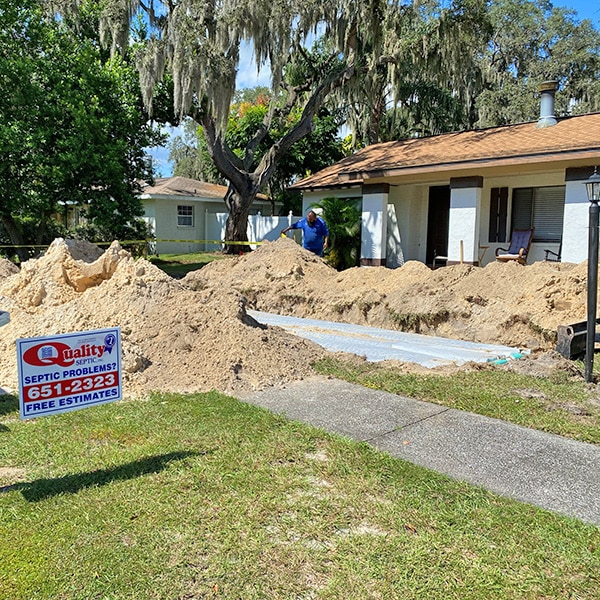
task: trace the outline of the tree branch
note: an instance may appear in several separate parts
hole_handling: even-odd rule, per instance
[[[230,149],[223,138],[223,133],[218,133],[214,119],[205,113],[198,122],[201,122],[207,142],[207,148],[210,156],[221,175],[231,183],[235,189],[241,191],[249,188],[249,177],[242,162]]]
[[[258,187],[262,186],[270,178],[278,163],[292,145],[310,133],[314,125],[313,120],[328,94],[334,89],[340,86],[353,75],[355,70],[354,60],[347,67],[336,74],[332,75],[319,85],[307,102],[298,123],[276,143],[266,153],[255,171]]]
[[[271,127],[274,115],[278,118],[287,117],[295,106],[301,93],[310,89],[310,82],[305,82],[303,85],[297,86],[286,85],[287,95],[287,99],[285,105],[281,108],[273,108],[268,111],[264,118],[261,126],[252,139],[246,146],[244,162],[244,166],[249,169],[253,161],[255,152],[258,147],[268,134]]]

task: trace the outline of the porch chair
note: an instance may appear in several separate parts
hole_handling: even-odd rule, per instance
[[[514,229],[512,232],[510,244],[508,248],[500,248],[496,249],[496,260],[503,262],[516,261],[525,266],[527,260],[527,256],[531,245],[535,228],[530,229]]]
[[[562,240],[559,245],[558,250],[557,252],[549,249],[544,249],[545,255],[545,261],[554,262],[561,262]]]

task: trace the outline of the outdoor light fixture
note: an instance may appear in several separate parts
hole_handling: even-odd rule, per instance
[[[585,376],[586,382],[592,382],[592,378],[596,330],[597,296],[598,274],[598,235],[600,208],[599,204],[600,198],[600,176],[597,172],[596,166],[593,173],[585,182],[589,202],[590,200],[589,217],[588,267],[587,312],[586,351],[585,360]]]
[[[594,172],[585,182],[587,192],[588,200],[591,202],[596,202],[600,201],[600,174],[597,173],[597,167],[594,167]]]

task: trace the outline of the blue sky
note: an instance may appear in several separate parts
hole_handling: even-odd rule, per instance
[[[571,8],[575,10],[580,20],[589,19],[593,22],[596,28],[600,28],[600,3],[596,0],[554,0],[553,6],[562,6],[566,8]],[[256,72],[256,67],[251,55],[248,53],[245,62],[243,59],[240,65],[238,80],[238,87],[253,87],[257,85],[268,85],[268,69],[263,71],[259,77]],[[164,177],[168,177],[172,175],[172,165],[168,160],[169,152],[167,148],[154,148],[149,151],[159,176]],[[177,135],[177,130],[173,128],[168,128],[169,135]]]
[[[588,19],[592,20],[597,28],[600,20],[600,4],[595,0],[563,0],[553,2],[554,6],[562,6],[576,10],[580,19]]]

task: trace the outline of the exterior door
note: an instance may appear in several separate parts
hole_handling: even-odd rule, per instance
[[[448,244],[450,202],[450,186],[434,186],[429,188],[429,190],[426,260],[426,265],[433,265],[434,256],[447,256]]]

